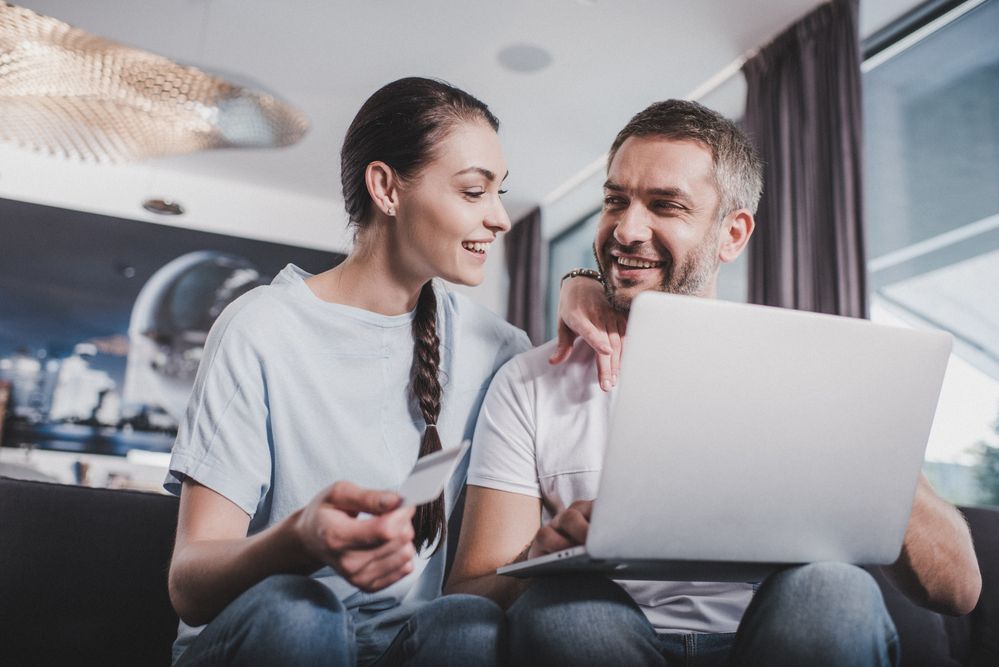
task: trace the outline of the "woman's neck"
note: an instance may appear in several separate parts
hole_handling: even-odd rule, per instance
[[[305,281],[315,296],[326,302],[341,304],[389,316],[410,313],[415,307],[425,279],[404,274],[400,271],[397,253],[390,252],[388,239],[370,228],[357,235],[354,249],[342,263],[325,272],[309,278]]]

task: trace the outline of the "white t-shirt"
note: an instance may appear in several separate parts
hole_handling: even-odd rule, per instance
[[[290,264],[267,286],[256,288],[231,304],[219,317],[209,336],[187,412],[179,430],[165,487],[177,495],[187,475],[231,500],[250,515],[249,536],[262,531],[307,504],[321,490],[341,479],[372,489],[398,489],[417,459],[424,422],[410,395],[410,375],[413,353],[411,325],[415,312],[391,317],[319,300],[303,281],[309,274]],[[461,294],[438,291],[437,333],[440,338],[442,405],[438,426],[444,448],[454,448],[473,434],[478,410],[494,372],[513,355],[531,347],[526,335]],[[446,552],[443,546],[433,558],[417,557],[414,572],[384,590],[369,595],[353,587],[328,567],[312,576],[328,585],[354,616],[360,662],[364,662],[381,653],[403,622],[422,604],[440,596]],[[464,481],[466,465],[459,465],[444,495],[448,516]],[[199,630],[182,625],[175,651],[175,660]]]
[[[606,393],[599,388],[593,349],[578,339],[568,362],[551,367],[547,361],[556,348],[556,340],[515,357],[497,372],[479,414],[468,474],[469,484],[542,498],[542,524],[575,501],[595,499],[609,429],[610,415],[617,390]],[[692,582],[617,581],[636,602],[659,633],[708,633],[735,632],[754,591],[751,584]]]

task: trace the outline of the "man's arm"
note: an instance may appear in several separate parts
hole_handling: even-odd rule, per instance
[[[535,580],[496,575],[495,571],[499,567],[585,543],[593,501],[577,501],[558,514],[545,526],[540,525],[541,501],[536,497],[469,485],[463,522],[453,570],[445,587],[445,594],[468,593],[491,598],[506,610]]]
[[[916,604],[931,610],[955,616],[969,613],[977,603],[982,584],[979,568],[968,526],[957,509],[939,497],[932,488],[925,476],[921,475],[899,559],[893,564],[881,567],[885,576],[908,598]]]
[[[467,488],[466,504],[454,564],[444,590],[444,594],[465,593],[474,594],[490,598],[504,608],[508,608],[533,581],[495,574],[497,568],[526,558],[528,549],[540,526],[541,516],[541,498],[483,487],[469,484]]]

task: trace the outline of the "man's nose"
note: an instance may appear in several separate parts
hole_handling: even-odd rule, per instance
[[[651,240],[652,235],[647,212],[639,204],[630,204],[620,217],[614,231],[614,238],[623,246],[647,242]]]

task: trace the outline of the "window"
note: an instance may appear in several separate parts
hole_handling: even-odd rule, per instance
[[[927,451],[924,470],[936,489],[951,502],[999,504],[999,272],[999,39],[999,0],[970,0],[915,31],[901,23],[889,37],[875,35],[869,42],[864,68],[868,257],[872,321],[947,329],[956,338]]]

